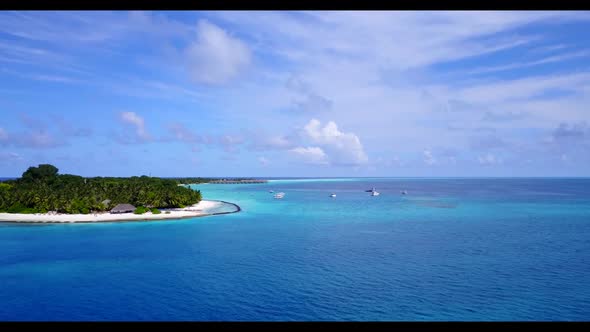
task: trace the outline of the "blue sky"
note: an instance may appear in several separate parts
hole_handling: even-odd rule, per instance
[[[243,12],[5,12],[0,14],[0,176],[19,176],[29,166],[47,162],[56,165],[61,172],[92,176],[152,175],[157,176],[590,176],[590,37],[590,12],[492,12],[366,12]]]

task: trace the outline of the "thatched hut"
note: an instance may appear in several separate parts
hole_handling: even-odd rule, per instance
[[[127,213],[134,212],[136,208],[136,207],[130,204],[118,204],[112,209],[110,211],[111,214],[123,213]]]

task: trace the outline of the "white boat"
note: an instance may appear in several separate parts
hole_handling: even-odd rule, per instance
[[[333,193],[329,196],[332,197],[336,197],[336,194]]]
[[[275,200],[276,199],[282,199],[284,197],[285,193],[281,192],[274,195]]]
[[[376,196],[380,195],[380,193],[374,190],[371,192],[371,196]]]

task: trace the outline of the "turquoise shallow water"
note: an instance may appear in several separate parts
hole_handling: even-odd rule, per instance
[[[0,224],[0,320],[368,320],[588,320],[590,314],[590,179],[343,179],[307,180],[286,180],[254,185],[197,185],[205,198],[236,202],[243,210],[239,213],[173,221],[53,225],[28,225]],[[287,193],[283,200],[272,199],[270,189]],[[363,191],[375,186],[381,195],[373,198]],[[333,191],[337,198],[327,197]]]

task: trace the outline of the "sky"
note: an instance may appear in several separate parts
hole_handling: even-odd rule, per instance
[[[590,12],[562,11],[449,11],[360,11],[313,11],[299,12],[245,11],[113,12],[103,11],[0,12],[0,176],[20,176],[28,167],[49,162],[65,173],[87,176],[158,176],[267,177],[492,176],[590,176]]]

